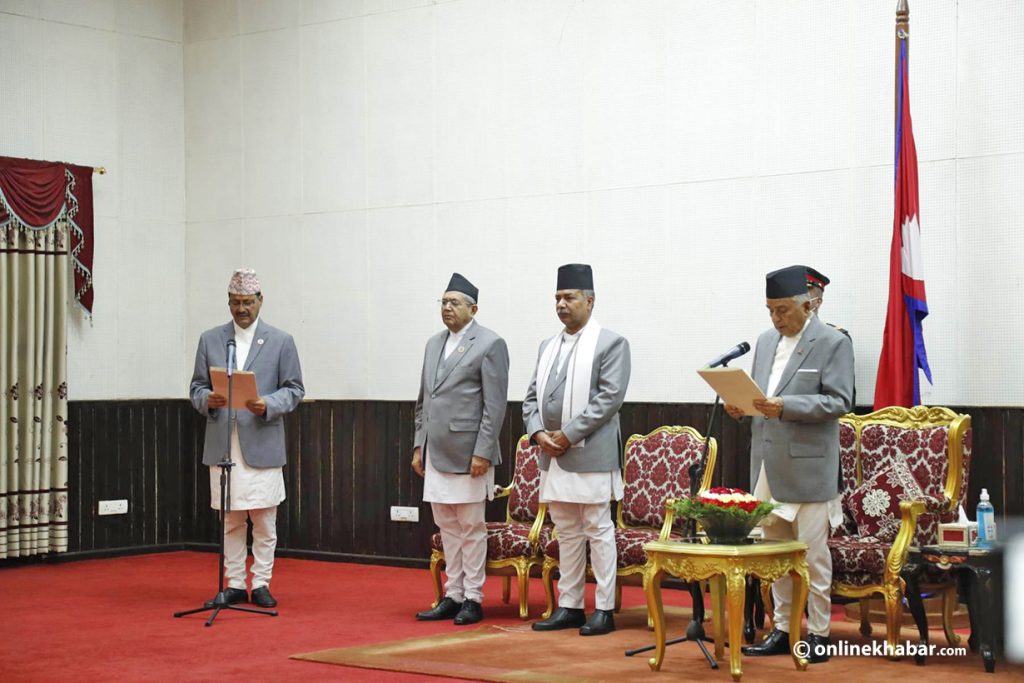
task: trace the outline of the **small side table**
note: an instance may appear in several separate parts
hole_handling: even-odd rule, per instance
[[[986,548],[979,547],[963,548],[932,545],[910,548],[907,560],[901,572],[901,577],[906,584],[906,598],[923,643],[928,643],[928,628],[919,585],[920,574],[928,566],[955,573],[958,582],[966,589],[971,629],[969,644],[971,651],[981,649],[985,670],[990,673],[994,672],[998,641],[1002,636],[1002,547],[998,545]],[[925,655],[919,654],[915,656],[917,664],[925,664]]]
[[[713,617],[715,658],[724,659],[725,622],[724,615],[725,599],[728,598],[728,637],[730,648],[730,667],[733,680],[738,682],[742,678],[741,653],[747,575],[774,581],[788,574],[794,576],[794,586],[790,630],[790,648],[802,639],[802,619],[809,588],[808,570],[806,560],[806,545],[797,541],[765,541],[741,545],[721,545],[674,541],[658,541],[643,545],[648,558],[643,579],[649,613],[653,619],[656,640],[655,656],[648,661],[653,672],[659,670],[665,654],[666,629],[661,593],[661,577],[666,573],[686,581],[697,581],[710,579]],[[798,670],[805,671],[809,661],[793,653],[793,661]]]

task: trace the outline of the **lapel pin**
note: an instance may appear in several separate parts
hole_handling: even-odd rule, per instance
[[[263,340],[262,338],[257,340],[257,345],[263,345],[264,343],[264,338]]]
[[[464,346],[460,346],[456,349],[459,353],[463,353],[465,351],[465,347]]]

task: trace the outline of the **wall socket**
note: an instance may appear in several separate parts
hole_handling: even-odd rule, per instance
[[[128,511],[128,499],[119,499],[117,500],[102,500],[98,502],[97,513],[99,516],[126,514]]]
[[[390,511],[390,516],[392,521],[405,522],[419,522],[419,508],[415,507],[395,506],[391,506]]]

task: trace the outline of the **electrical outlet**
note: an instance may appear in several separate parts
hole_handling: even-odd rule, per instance
[[[390,511],[390,516],[392,521],[405,522],[419,522],[419,510],[417,507],[391,506]]]
[[[98,502],[97,513],[99,515],[113,515],[126,514],[128,511],[128,499],[119,499],[117,500],[103,500]]]

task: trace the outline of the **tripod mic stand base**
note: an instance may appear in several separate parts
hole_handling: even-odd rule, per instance
[[[174,613],[174,618],[178,618],[188,615],[212,610],[213,613],[204,625],[208,627],[211,626],[213,622],[222,610],[230,610],[264,615],[274,617],[278,616],[278,612],[275,610],[270,611],[248,607],[241,607],[228,603],[224,593],[220,591],[214,599],[211,605],[184,611]]]
[[[685,636],[665,641],[666,646],[684,642],[695,642],[708,662],[711,669],[717,670],[719,667],[718,663],[705,646],[705,642],[714,642],[712,639],[706,636],[702,623],[696,620],[692,620],[688,625]],[[625,656],[630,657],[640,653],[649,651],[654,649],[658,646],[651,645],[625,651]],[[654,660],[651,660],[653,668]]]

